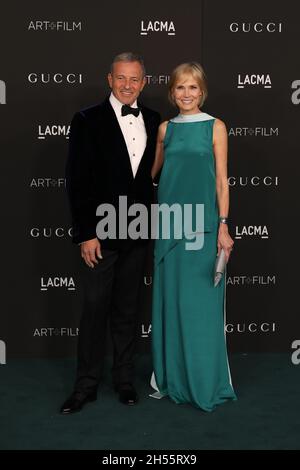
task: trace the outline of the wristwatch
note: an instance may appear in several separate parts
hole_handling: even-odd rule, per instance
[[[226,217],[219,217],[219,223],[228,224],[228,218]]]

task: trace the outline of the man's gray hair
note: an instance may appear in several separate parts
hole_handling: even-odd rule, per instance
[[[123,52],[125,53],[121,53],[114,57],[113,61],[110,68],[110,73],[112,73],[114,64],[118,62],[138,62],[141,66],[143,73],[143,77],[144,75],[145,77],[146,73],[144,62],[141,56],[137,54],[130,52]]]

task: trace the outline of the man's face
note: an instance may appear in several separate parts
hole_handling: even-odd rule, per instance
[[[114,63],[112,73],[108,73],[108,79],[109,85],[115,97],[123,104],[132,105],[135,101],[145,86],[146,80],[143,76],[143,71],[141,65],[137,62],[121,62],[123,61]]]

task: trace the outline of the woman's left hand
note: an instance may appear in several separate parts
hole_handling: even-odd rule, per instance
[[[228,228],[227,224],[220,223],[219,227],[218,236],[218,240],[217,244],[218,250],[218,255],[219,255],[222,248],[224,249],[227,261],[229,260],[230,255],[233,248],[234,242],[230,235],[229,236]]]

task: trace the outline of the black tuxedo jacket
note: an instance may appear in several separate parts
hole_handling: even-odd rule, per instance
[[[133,175],[126,144],[116,116],[108,98],[102,104],[91,107],[76,113],[71,124],[69,152],[66,169],[66,181],[72,215],[73,235],[73,242],[77,243],[96,238],[96,226],[100,218],[96,216],[96,208],[103,203],[108,203],[115,206],[118,219],[118,210],[119,196],[127,196],[128,206],[135,202],[144,203],[148,208],[153,201],[153,187],[151,177],[151,168],[154,160],[157,134],[160,118],[159,114],[139,104],[144,120],[147,136],[147,144],[135,177]],[[118,240],[101,240],[101,246],[113,249],[119,245]]]

